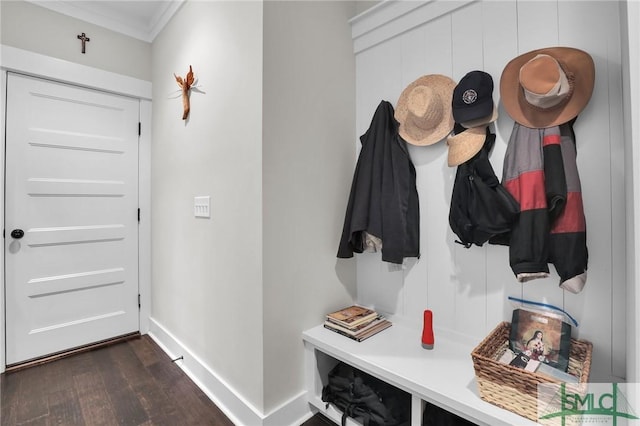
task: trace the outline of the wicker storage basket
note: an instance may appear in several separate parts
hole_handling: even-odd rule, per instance
[[[552,383],[561,384],[559,380],[543,375],[526,371],[522,369],[502,363],[498,361],[508,348],[510,331],[511,326],[509,322],[502,322],[471,352],[480,395],[483,400],[537,422],[538,403],[537,398],[537,384]],[[591,363],[592,343],[571,338],[571,343],[568,373],[577,377],[580,383],[588,382]]]

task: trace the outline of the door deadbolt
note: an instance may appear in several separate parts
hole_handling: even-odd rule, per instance
[[[14,229],[11,233],[11,237],[15,239],[19,239],[23,237],[24,235],[24,231],[20,229]]]

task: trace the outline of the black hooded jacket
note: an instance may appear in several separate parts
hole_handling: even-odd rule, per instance
[[[337,258],[352,258],[354,253],[362,253],[365,249],[366,233],[370,234],[382,240],[382,260],[391,263],[402,264],[404,257],[419,257],[419,204],[416,186],[416,172],[408,152],[406,143],[398,134],[398,123],[395,119],[393,106],[388,101],[381,101],[376,110],[369,128],[360,138],[362,146],[356,166],[346,212],[343,230],[337,254]]]

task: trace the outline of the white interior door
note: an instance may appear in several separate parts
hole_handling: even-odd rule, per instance
[[[5,228],[6,342],[6,364],[10,365],[138,331],[138,201],[138,136],[139,100],[21,75],[9,73],[7,82]]]

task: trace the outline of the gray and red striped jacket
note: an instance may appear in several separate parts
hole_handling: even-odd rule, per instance
[[[552,262],[560,278],[560,287],[577,294],[585,286],[588,257],[586,242],[586,228],[581,187],[576,161],[575,133],[572,128],[575,119],[562,125],[543,129],[533,129],[515,123],[504,158],[503,185],[520,204],[520,214],[512,229],[509,242],[510,265],[519,282],[524,282],[549,275],[548,263]]]

